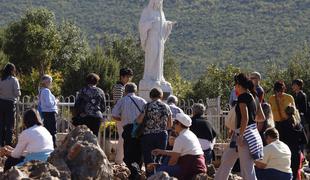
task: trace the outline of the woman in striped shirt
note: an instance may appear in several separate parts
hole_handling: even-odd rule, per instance
[[[221,165],[216,173],[215,180],[219,180],[228,179],[229,172],[238,158],[240,159],[240,163],[241,173],[242,177],[247,180],[256,180],[256,176],[254,166],[254,160],[262,159],[263,144],[256,126],[255,118],[256,114],[256,103],[253,95],[255,96],[254,86],[251,81],[245,74],[241,73],[234,77],[235,83],[235,87],[238,95],[238,101],[236,105],[236,113],[237,129],[234,133],[231,140],[230,147],[231,148],[227,148],[222,157]]]

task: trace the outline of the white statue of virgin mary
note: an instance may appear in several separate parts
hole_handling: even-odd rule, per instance
[[[163,0],[150,0],[148,5],[143,11],[139,23],[139,28],[141,43],[142,47],[145,52],[145,63],[143,81],[155,81],[158,83],[163,84],[167,83],[164,78],[163,74],[164,56],[164,46],[167,39],[171,32],[174,22],[168,21],[166,19],[163,10]]]

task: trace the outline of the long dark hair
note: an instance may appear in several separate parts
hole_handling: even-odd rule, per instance
[[[23,117],[23,121],[26,128],[29,128],[35,125],[43,125],[43,124],[40,117],[38,112],[37,110],[32,108],[32,109],[27,110],[24,114]]]
[[[243,73],[239,73],[241,74],[237,74],[234,78],[235,84],[237,84],[250,91],[253,96],[256,97],[257,95],[257,91],[256,93],[255,87],[253,83],[248,76]]]
[[[14,64],[10,63],[8,63],[8,65],[7,63],[2,71],[1,80],[5,80],[10,76],[15,76],[16,69]]]

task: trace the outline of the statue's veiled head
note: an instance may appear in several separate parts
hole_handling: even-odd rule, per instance
[[[148,7],[154,10],[162,10],[163,6],[163,0],[150,0],[149,3]]]

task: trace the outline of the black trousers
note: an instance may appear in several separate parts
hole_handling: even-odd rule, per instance
[[[92,131],[94,135],[98,136],[100,125],[102,119],[97,117],[88,116],[82,117],[79,116],[77,117],[72,118],[72,122],[74,126],[85,125]]]
[[[141,143],[139,138],[132,138],[131,134],[133,126],[134,125],[130,124],[125,126],[124,125],[122,136],[124,140],[124,161],[128,168],[130,169],[131,173],[131,174],[129,178],[131,180],[137,179],[136,178],[138,174],[138,169],[132,166],[132,163],[137,163],[141,170],[142,164],[142,152]]]
[[[14,130],[15,122],[15,118],[16,106],[14,102],[12,101],[0,99],[0,146],[8,145],[12,146],[12,139]]]
[[[53,142],[55,148],[56,146],[56,135],[57,131],[56,116],[56,112],[42,112],[43,118],[44,119],[43,123],[45,128],[49,131],[53,138]]]
[[[300,151],[291,149],[291,167],[293,175],[293,179],[291,180],[296,180],[298,176],[298,172],[300,167],[301,161],[301,157],[300,159],[301,153]]]
[[[5,162],[4,167],[4,171],[6,171],[10,169],[12,167],[22,162],[23,162],[23,161],[25,157],[15,158],[14,158],[10,156],[9,156],[7,160]]]

